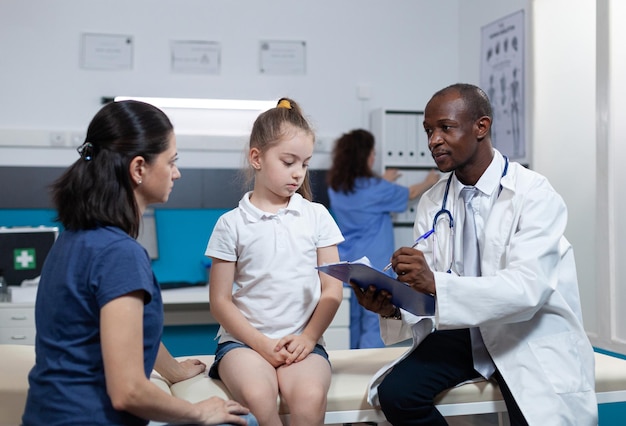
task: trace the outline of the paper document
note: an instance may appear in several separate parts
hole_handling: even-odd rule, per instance
[[[317,267],[318,270],[336,278],[346,283],[353,282],[365,290],[370,285],[374,285],[377,289],[388,291],[392,296],[391,300],[394,305],[411,313],[418,316],[433,316],[435,313],[435,301],[432,295],[424,294],[414,290],[404,283],[397,280],[376,269],[371,266],[367,257],[365,257],[353,262],[342,262],[324,265]]]

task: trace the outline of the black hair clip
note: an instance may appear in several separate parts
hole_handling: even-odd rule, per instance
[[[81,145],[82,146],[77,147],[77,151],[81,157],[82,158],[86,161],[88,161],[92,160],[94,152],[94,147],[90,142],[86,142]]]

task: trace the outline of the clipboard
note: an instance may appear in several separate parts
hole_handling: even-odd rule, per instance
[[[373,284],[377,289],[388,291],[392,296],[391,300],[394,305],[417,316],[435,316],[435,300],[433,296],[416,291],[407,285],[360,261],[354,262],[342,262],[318,266],[316,269],[342,281],[346,283],[353,282],[364,290]]]

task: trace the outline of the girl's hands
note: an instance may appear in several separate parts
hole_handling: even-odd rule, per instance
[[[299,335],[290,334],[278,340],[272,339],[268,339],[257,351],[260,355],[270,363],[275,368],[285,365],[287,366],[305,359],[313,350],[317,342],[309,337],[305,334]]]
[[[290,355],[286,348],[278,347],[276,339],[272,339],[266,338],[265,341],[259,349],[255,348],[260,355],[266,360],[275,368],[277,368],[286,363]]]
[[[284,337],[279,340],[275,347],[275,351],[285,351],[289,354],[284,363],[287,365],[304,360],[312,351],[315,346],[316,341],[308,337],[306,334],[296,335],[291,334]]]

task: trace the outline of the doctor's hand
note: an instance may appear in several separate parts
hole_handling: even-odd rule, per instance
[[[370,285],[367,289],[363,290],[356,284],[351,282],[350,285],[352,287],[354,295],[361,306],[368,310],[383,316],[390,316],[394,314],[396,310],[395,306],[391,303],[391,294],[383,289],[379,291],[374,285]]]
[[[422,252],[416,249],[407,247],[402,247],[393,254],[391,261],[392,267],[398,276],[398,280],[405,283],[415,290],[427,294],[436,294],[434,275],[427,263],[425,258]]]

